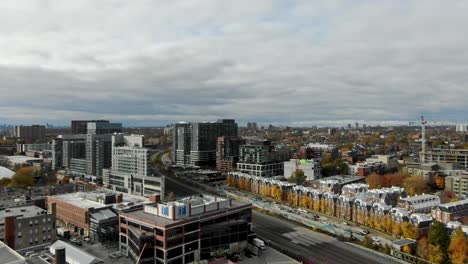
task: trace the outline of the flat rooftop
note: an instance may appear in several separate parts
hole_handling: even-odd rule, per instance
[[[37,158],[25,156],[5,156],[5,158],[11,162],[18,163],[24,163],[34,161],[40,161],[44,160],[41,158]]]
[[[7,264],[12,263],[16,263],[14,264],[21,263],[26,263],[26,261],[24,257],[23,257],[15,251],[2,242],[0,240],[0,257],[1,263]]]
[[[0,210],[0,222],[2,222],[5,217],[11,216],[15,216],[18,218],[28,218],[39,215],[48,213],[47,212],[47,211],[39,207],[35,206],[25,206],[21,207],[16,207],[4,209]]]
[[[150,203],[149,200],[143,197],[138,197],[126,194],[116,192],[102,191],[95,191],[91,192],[80,192],[63,194],[59,195],[55,195],[51,196],[51,197],[76,206],[83,208],[94,208],[96,209],[108,207],[116,207],[119,209],[125,209],[125,207],[134,205],[139,204],[145,204]],[[122,194],[122,203],[113,203],[105,204],[90,200],[88,199],[100,194],[115,195]]]
[[[229,211],[234,210],[246,206],[251,206],[251,204],[244,203],[233,201],[231,205],[226,207],[204,213],[199,214],[187,217],[174,220],[160,216],[149,213],[144,212],[144,210],[140,210],[121,214],[124,216],[128,216],[137,220],[141,220],[148,223],[161,227],[189,221],[194,220],[198,220],[202,219],[219,214],[225,213]]]

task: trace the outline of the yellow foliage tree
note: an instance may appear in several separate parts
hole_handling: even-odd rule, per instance
[[[320,209],[320,199],[318,202],[314,202],[313,205],[313,210],[318,212]]]
[[[392,220],[391,215],[386,215],[385,218],[385,231],[389,234],[393,233],[392,232],[392,227],[393,223]]]
[[[310,197],[306,195],[303,195],[301,201],[301,205],[306,208],[309,208],[310,202]]]
[[[396,222],[398,223],[394,223],[393,228],[393,235],[398,238],[400,238],[402,234],[402,228],[401,223],[400,223]]]
[[[326,207],[326,203],[325,199],[321,199],[320,202],[320,211],[323,213],[325,213]]]
[[[444,262],[444,253],[439,245],[435,246],[431,244],[429,244],[429,261],[436,264],[440,264]]]
[[[412,252],[411,247],[407,245],[404,245],[402,249],[403,252],[407,254],[411,254]]]
[[[461,227],[458,227],[454,232],[451,238],[450,244],[448,249],[449,257],[452,263],[453,264],[466,264],[468,260],[467,256],[468,254],[468,242],[466,236],[463,231]]]

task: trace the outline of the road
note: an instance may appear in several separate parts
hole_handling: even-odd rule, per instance
[[[391,258],[371,253],[344,242],[339,241],[332,237],[303,228],[282,220],[254,211],[253,216],[253,222],[254,230],[260,238],[271,241],[271,245],[277,249],[281,250],[285,253],[301,257],[304,263],[343,263],[350,264],[354,263],[358,264],[369,263],[401,263]]]

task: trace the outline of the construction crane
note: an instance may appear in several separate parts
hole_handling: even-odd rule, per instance
[[[424,157],[426,146],[426,126],[428,123],[427,119],[426,121],[424,117],[425,116],[421,116],[420,121],[410,121],[409,124],[411,126],[416,125],[420,125],[421,127],[421,141],[422,149],[421,154],[422,152],[421,159],[421,163],[424,163],[425,161],[425,155]],[[436,122],[432,122],[430,123],[437,124]]]

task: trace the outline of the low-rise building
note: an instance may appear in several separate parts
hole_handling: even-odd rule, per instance
[[[27,263],[26,259],[14,250],[4,243],[0,241],[0,260],[1,260],[3,264],[25,264]]]
[[[116,240],[118,236],[118,215],[116,210],[122,205],[126,205],[132,208],[137,209],[142,208],[144,204],[150,203],[146,198],[131,196],[120,193],[104,191],[94,191],[92,192],[79,192],[47,197],[47,204],[56,203],[57,213],[57,224],[68,229],[73,233],[84,236],[88,236],[95,241],[103,241]]]
[[[429,194],[423,194],[421,195],[410,196],[403,198],[401,198],[398,204],[399,206],[404,208],[413,213],[427,213],[431,212],[432,207],[440,205],[440,199],[438,196]]]
[[[10,247],[20,252],[25,252],[37,249],[43,248],[55,241],[56,234],[55,225],[55,213],[53,208],[50,213],[45,210],[36,206],[25,206],[0,210],[0,238]],[[52,209],[55,205],[51,205]]]
[[[458,221],[464,224],[468,224],[468,199],[466,200],[442,204],[436,206],[431,210],[431,214],[434,219],[438,221],[446,224],[451,221]]]
[[[222,198],[210,196],[192,196],[172,202],[147,205],[141,210],[120,214],[120,252],[130,257],[135,261],[139,258],[142,263],[189,263],[199,260],[205,260],[217,255],[223,255],[227,252],[241,252],[246,246],[249,239],[255,235],[251,232],[252,208],[251,204],[247,204],[236,202]]]

